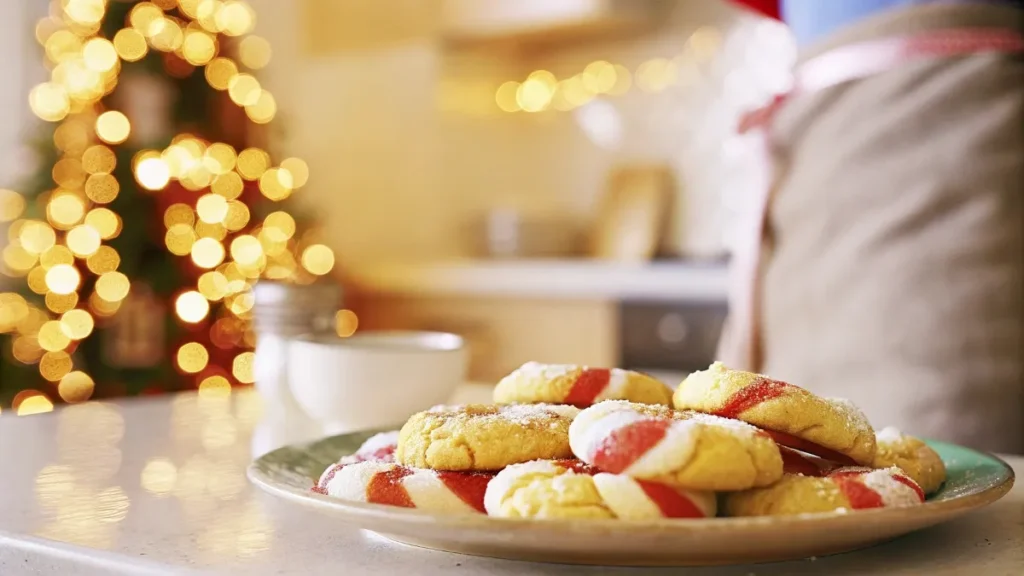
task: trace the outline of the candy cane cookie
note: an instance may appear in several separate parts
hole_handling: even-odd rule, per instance
[[[756,428],[742,422],[689,411],[678,411],[666,407],[610,400],[595,405],[580,412],[569,428],[570,445],[575,456],[607,473],[619,474],[693,490],[740,490],[771,484],[782,476],[782,461],[778,446],[769,436]]]
[[[926,497],[915,481],[897,468],[873,469],[862,467],[839,467],[820,476],[786,473],[781,480],[771,486],[724,494],[722,505],[727,516],[771,516],[821,512],[840,512],[885,507],[914,506],[922,503]]]
[[[896,428],[888,427],[876,433],[877,450],[873,465],[876,468],[898,467],[919,484],[925,494],[931,494],[937,491],[946,479],[946,468],[939,454],[918,438],[904,434]]]
[[[367,461],[348,464],[338,463],[326,468],[313,491],[346,500],[420,509],[425,511],[448,514],[484,513],[484,496],[487,485],[494,475],[487,473],[439,471],[407,467],[390,462]]]
[[[778,443],[843,464],[871,466],[875,458],[876,444],[874,431],[864,414],[849,401],[842,399],[821,398],[802,388],[755,373],[730,369],[720,362],[715,362],[707,370],[691,373],[674,392],[673,403],[676,409],[691,410],[747,422],[768,432]]]
[[[376,434],[368,438],[353,454],[344,456],[339,461],[340,464],[352,464],[365,461],[394,462],[394,453],[397,447],[399,431],[395,430]]]
[[[484,405],[441,406],[413,415],[400,430],[395,458],[397,463],[408,466],[453,471],[497,471],[509,465],[539,459],[560,459],[572,457],[568,436],[569,425],[580,410],[568,405],[531,404],[502,406]]]
[[[593,368],[576,365],[543,364],[529,361],[502,379],[494,389],[493,400],[500,404],[527,403],[540,403],[567,404],[583,408],[604,400],[619,399],[648,404],[671,405],[672,390],[660,381],[643,373],[617,368]]]
[[[541,460],[510,466],[498,473],[488,486],[485,495],[484,504],[488,514],[496,517],[549,519],[558,518],[578,518],[641,520],[665,518],[698,518],[713,517],[716,512],[715,493],[690,491],[662,484],[599,471],[576,460],[564,461]]]

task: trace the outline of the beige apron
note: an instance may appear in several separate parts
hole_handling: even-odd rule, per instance
[[[966,55],[919,58],[849,81],[789,98],[773,114],[769,131],[776,176],[765,210],[760,245],[736,254],[737,271],[755,262],[730,298],[731,316],[720,347],[720,358],[729,365],[758,371],[798,384],[822,395],[847,397],[863,408],[877,429],[892,424],[912,433],[995,451],[1024,453],[1024,114],[1024,55],[987,52]],[[959,28],[1024,31],[1024,11],[992,5],[929,5],[888,13],[844,29],[802,56],[801,63],[851,44],[930,31]]]

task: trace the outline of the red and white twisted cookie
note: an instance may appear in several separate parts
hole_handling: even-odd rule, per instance
[[[920,439],[903,433],[894,427],[888,427],[876,433],[877,451],[872,467],[881,468],[896,466],[902,470],[919,484],[926,494],[931,494],[937,491],[946,480],[946,468],[939,454]]]
[[[657,379],[642,373],[616,368],[593,368],[575,365],[562,365],[528,362],[502,379],[494,389],[493,398],[498,404],[535,403],[568,404],[583,408],[604,400],[613,399],[622,399],[640,403],[670,405],[672,396],[671,389]]]
[[[399,431],[395,430],[376,434],[367,439],[354,454],[343,456],[338,462],[342,464],[353,464],[358,462],[367,461],[394,462],[394,454],[398,444]]]
[[[818,397],[805,389],[755,373],[730,369],[720,362],[715,362],[707,370],[691,373],[674,392],[673,403],[678,410],[694,410],[727,418],[738,419],[761,428],[770,434],[778,443],[843,464],[870,466],[874,460],[876,447],[875,434],[868,420],[860,410],[847,400]]]
[[[843,512],[884,507],[915,506],[925,501],[924,492],[912,479],[897,468],[873,469],[862,467],[842,467],[822,472],[818,476],[795,473],[786,473],[779,482],[767,487],[723,494],[723,507],[728,516],[766,516],[824,512]]]
[[[510,466],[498,473],[488,486],[484,501],[487,512],[492,516],[515,518],[601,518],[635,520],[666,518],[696,518],[713,517],[716,512],[715,495],[710,492],[694,492],[657,483],[601,472],[578,461],[539,460]]]
[[[406,467],[391,462],[363,461],[350,464],[338,463],[326,469],[314,489],[315,492],[346,500],[420,509],[425,511],[449,514],[484,513],[484,495],[488,482],[493,478],[493,474],[468,472],[448,472]]]
[[[754,427],[738,421],[658,406],[636,404],[624,401],[604,401],[580,412],[569,428],[570,447],[577,457],[603,471],[695,490],[741,490],[773,483],[782,476],[782,461],[778,447],[772,439]]]

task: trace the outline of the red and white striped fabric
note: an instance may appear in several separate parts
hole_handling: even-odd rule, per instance
[[[489,481],[493,478],[493,474],[437,471],[407,467],[390,462],[364,461],[351,464],[339,463],[331,466],[323,474],[314,490],[319,493],[349,501],[389,505],[445,514],[463,514],[484,513],[484,495]]]
[[[577,458],[604,471],[638,478],[665,481],[684,487],[705,490],[739,490],[770,484],[782,475],[782,462],[777,445],[767,434],[748,424],[739,421],[693,412],[676,411],[654,406],[643,406],[621,401],[606,401],[581,411],[569,429],[570,447]],[[698,449],[710,451],[715,455],[714,462],[707,461],[705,466],[689,466],[698,456]]]
[[[663,518],[698,518],[713,517],[716,513],[716,501],[714,493],[685,490],[659,483],[635,479],[625,476],[600,472],[593,468],[577,461],[540,460],[511,466],[498,473],[488,486],[484,502],[489,515],[501,517],[530,518],[613,518],[629,520],[643,520]]]

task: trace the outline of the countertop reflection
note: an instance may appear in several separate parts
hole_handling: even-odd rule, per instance
[[[222,389],[170,396],[80,404],[29,417],[0,416],[0,572],[4,574],[184,573],[197,572],[268,574],[300,573],[419,574],[445,573],[460,567],[470,573],[511,574],[534,573],[571,574],[591,572],[591,568],[521,563],[454,555],[398,545],[348,526],[331,517],[279,500],[254,488],[244,475],[253,456],[270,448],[261,437],[261,398],[255,391]],[[923,567],[898,561],[900,542],[925,542],[928,548],[948,547],[945,540],[982,539],[987,516],[997,515],[1005,527],[1008,517],[1024,508],[1020,485],[998,505],[954,523],[960,527],[933,529],[866,552],[819,560],[815,568],[852,568],[851,561],[868,570],[883,564],[893,569]],[[1005,550],[988,548],[985,559],[1011,562],[1020,556],[1020,537],[1002,533],[1011,538]],[[491,392],[487,386],[465,385],[453,402],[485,401]],[[756,573],[801,573],[812,568],[807,562],[757,566]],[[753,566],[697,569],[692,574],[748,574]],[[949,550],[950,558],[980,560]],[[1019,474],[1023,459],[1010,459]]]

